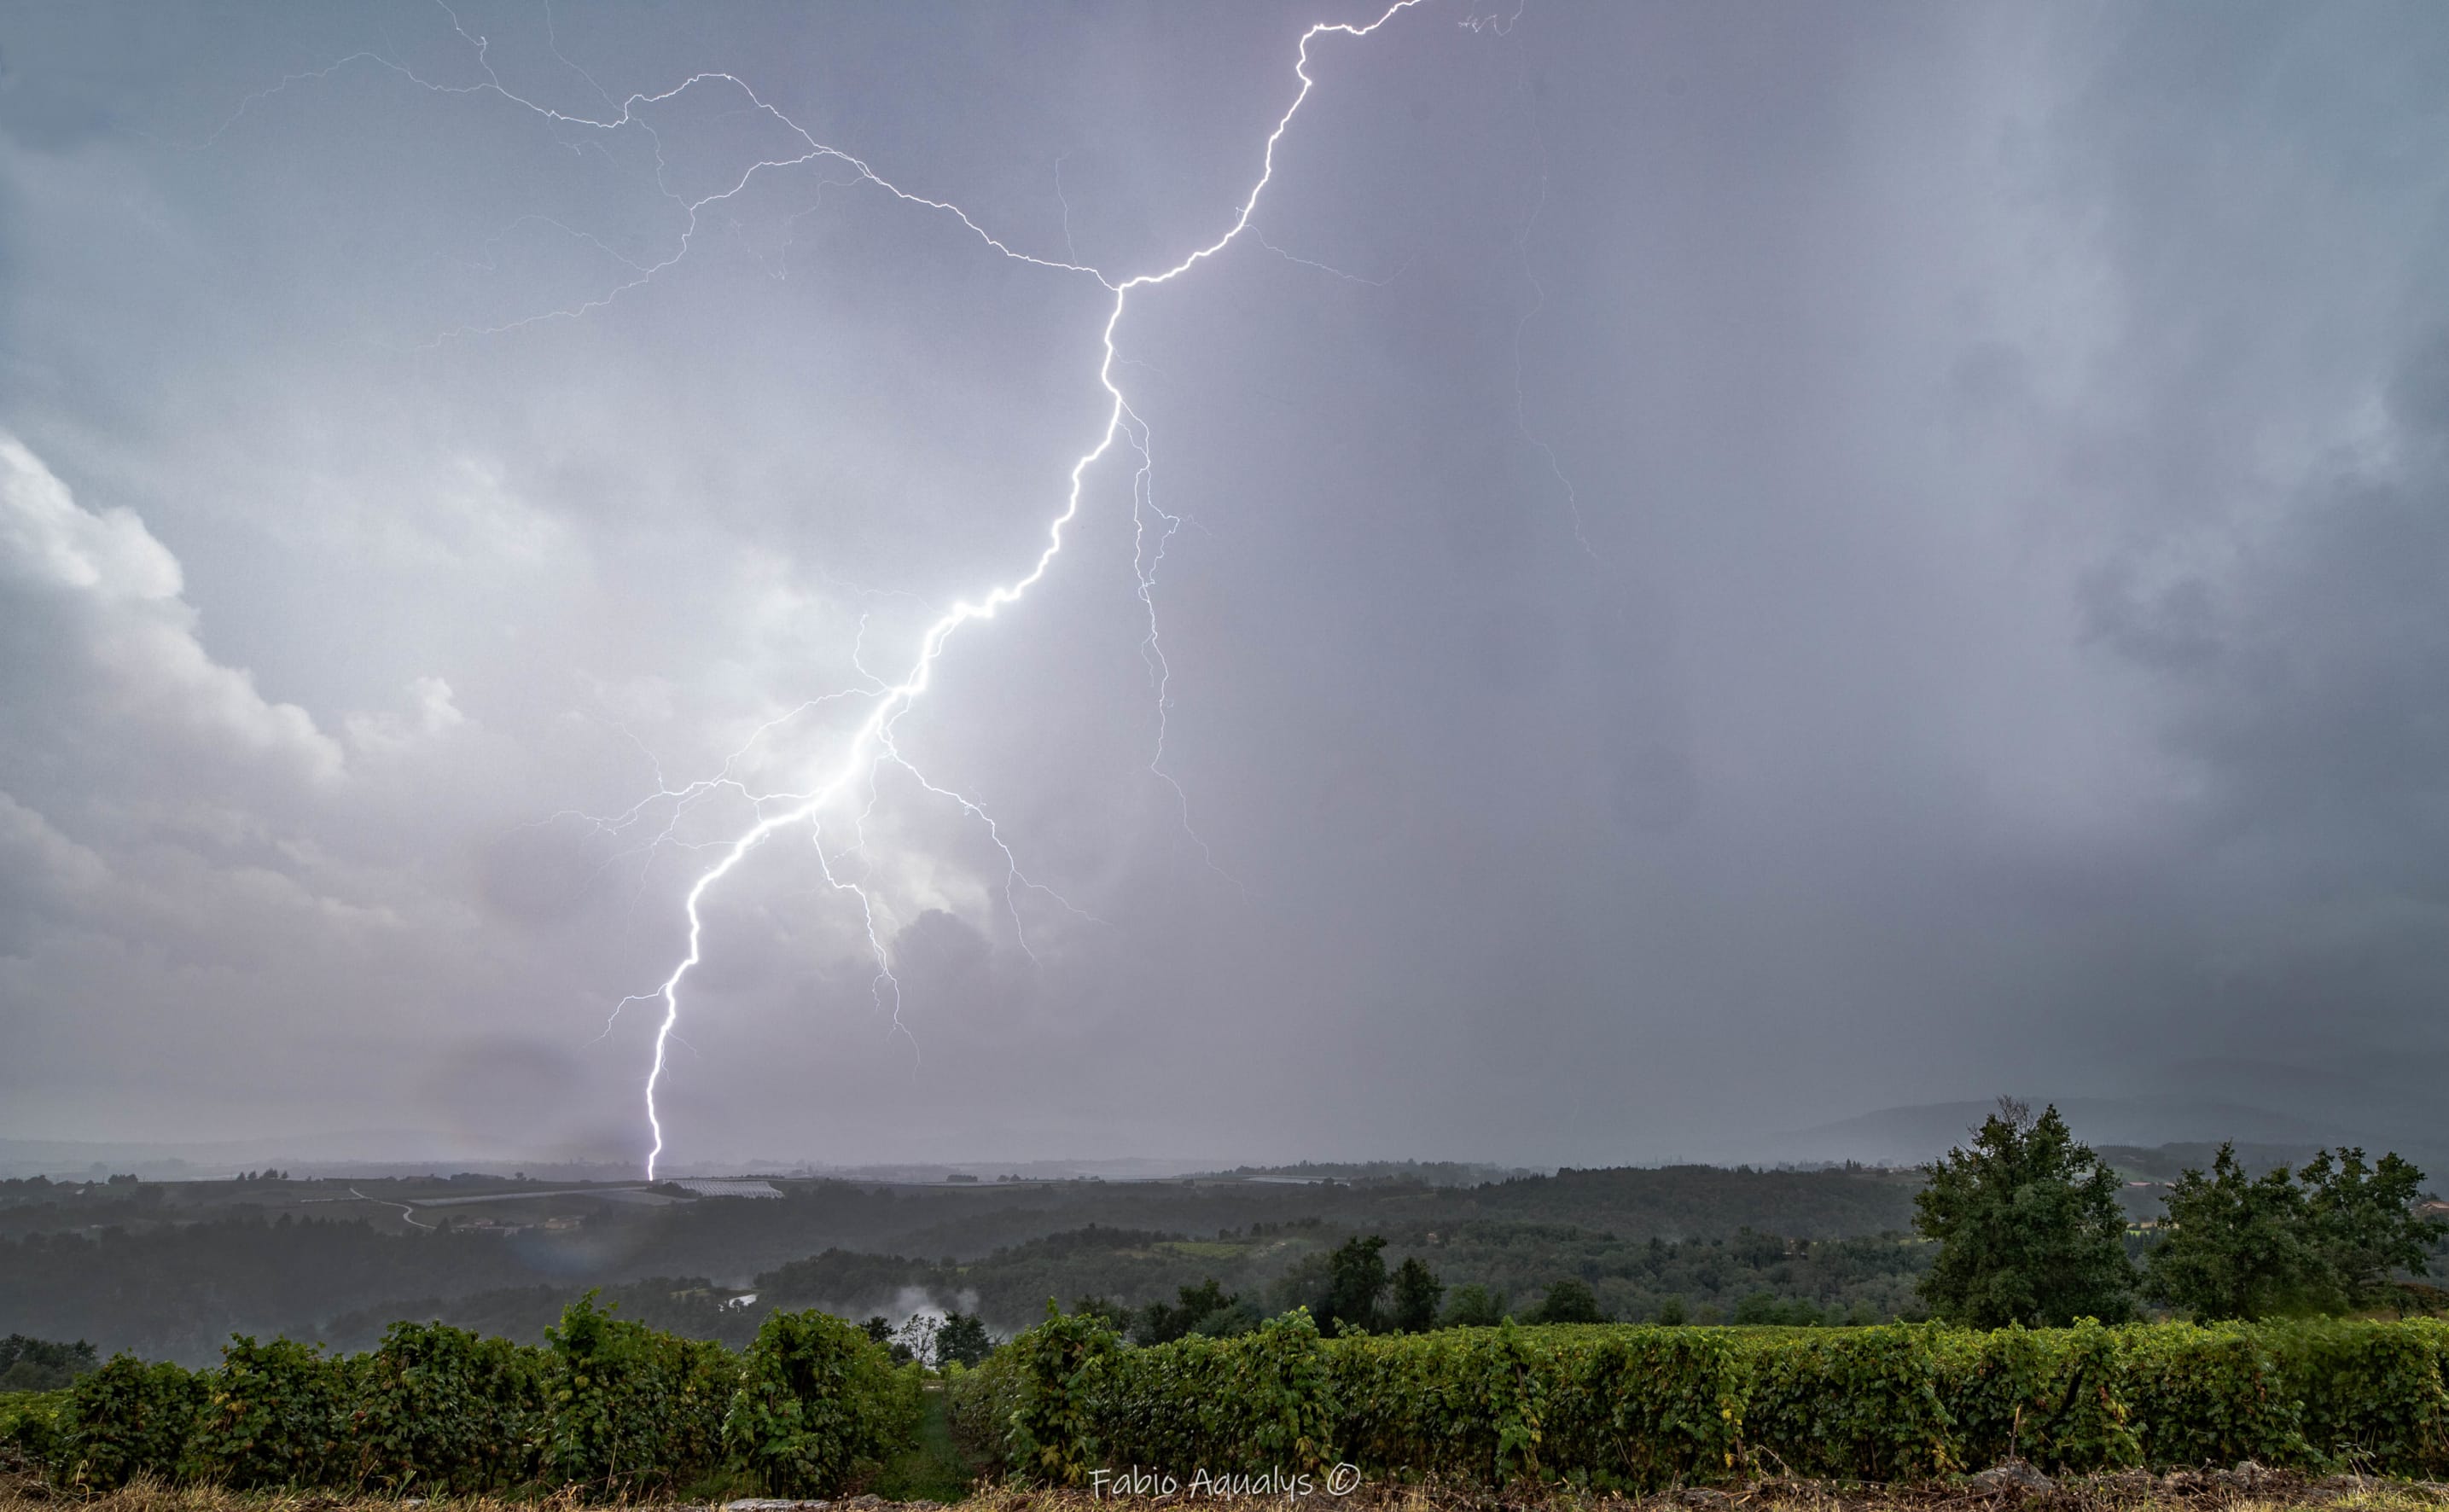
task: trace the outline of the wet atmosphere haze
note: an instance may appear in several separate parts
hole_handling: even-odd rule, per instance
[[[1529,1166],[1919,1154],[2000,1092],[2060,1100],[2097,1139],[2432,1142],[2449,1042],[2449,14],[2433,6],[1416,4],[1363,38],[1326,32],[1246,234],[1178,279],[1131,293],[1111,370],[1147,435],[1085,471],[1075,523],[1027,598],[956,632],[895,736],[915,769],[981,804],[994,827],[890,763],[824,825],[780,830],[713,888],[659,1099],[674,1169],[759,1161],[1452,1158]],[[643,6],[403,1],[357,6],[0,5],[0,1137],[166,1143],[320,1137],[476,1159],[641,1158],[658,988],[688,947],[682,897],[770,793],[823,772],[945,608],[1027,572],[1107,419],[1104,284],[1167,268],[1233,226],[1313,23],[1377,21],[1372,4]],[[786,121],[1022,253],[816,157]],[[859,898],[863,883],[899,991],[878,990]]]

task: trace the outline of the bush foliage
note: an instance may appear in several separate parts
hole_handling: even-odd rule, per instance
[[[842,1320],[811,1311],[774,1314],[765,1321],[748,1351],[723,1431],[736,1460],[753,1471],[764,1492],[775,1497],[806,1497],[831,1493],[911,1438],[920,1418],[920,1380],[915,1363],[896,1367],[866,1331]]]
[[[440,1324],[395,1323],[360,1367],[347,1412],[355,1481],[373,1490],[468,1493],[531,1481],[545,1423],[537,1351]]]
[[[320,1488],[472,1494],[556,1485],[606,1500],[631,1500],[723,1478],[791,1494],[835,1493],[870,1472],[916,1432],[919,1387],[915,1367],[896,1371],[882,1347],[851,1326],[817,1313],[775,1313],[744,1358],[716,1344],[657,1332],[597,1308],[590,1297],[572,1305],[540,1349],[434,1324],[396,1324],[371,1354],[336,1357],[300,1343],[233,1338],[219,1367],[201,1371],[118,1355],[61,1392],[14,1407],[0,1423],[9,1444],[68,1488],[102,1491],[141,1476],[241,1488]]]
[[[1251,1335],[1127,1350],[1099,1318],[1055,1317],[950,1386],[955,1431],[1027,1480],[1078,1485],[1095,1466],[1280,1465],[1289,1471],[1352,1461],[1376,1477],[1425,1477],[1494,1484],[1537,1480],[1635,1491],[1769,1472],[1865,1481],[1926,1478],[1984,1467],[2012,1454],[2067,1471],[2258,1463],[2438,1477],[2449,1472],[2449,1325],[2435,1321],[2205,1326],[2171,1324],[1982,1331],[1910,1324],[1839,1330],[1577,1325],[1453,1329],[1422,1335],[1323,1338],[1297,1315]]]
[[[1247,1333],[1130,1348],[1104,1316],[1056,1314],[978,1364],[947,1368],[948,1419],[957,1444],[1030,1482],[1079,1485],[1102,1467],[1321,1469],[1348,1460],[1376,1477],[1643,1490],[1773,1473],[1858,1481],[1920,1479],[1979,1468],[2015,1453],[2054,1471],[2258,1463],[2439,1478],[2449,1474],[2449,1324],[2433,1320],[1963,1329],[1915,1324],[1844,1329],[1562,1324],[1327,1337],[1298,1311]],[[812,1312],[771,1317],[745,1354],[651,1331],[581,1302],[539,1350],[434,1325],[396,1325],[373,1353],[339,1357],[286,1341],[232,1340],[221,1367],[200,1372],[117,1356],[64,1392],[0,1402],[0,1440],[72,1489],[102,1490],[142,1476],[246,1487],[477,1493],[564,1487],[609,1501],[720,1483],[787,1495],[838,1494],[913,1440],[921,1381],[856,1326]]]

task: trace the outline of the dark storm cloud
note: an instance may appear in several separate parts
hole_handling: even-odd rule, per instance
[[[1582,1162],[1758,1152],[1766,1134],[1881,1106],[1989,1095],[2310,1097],[2395,1136],[2444,1054],[2439,678],[2449,664],[2449,294],[2436,169],[2446,26],[2429,10],[1540,6],[1500,29],[1432,2],[1361,41],[1328,36],[1249,239],[1129,306],[1116,372],[1150,430],[1149,502],[1185,519],[1154,572],[1167,683],[1163,765],[1127,447],[1091,470],[1066,551],[1028,601],[961,633],[897,738],[920,771],[989,805],[1022,874],[977,821],[894,768],[856,842],[835,815],[828,852],[863,867],[901,992],[878,989],[866,920],[800,831],[776,837],[718,889],[663,1102],[679,1157],[1416,1154]],[[731,86],[702,85],[612,133],[549,120],[481,87],[580,116],[716,68],[915,192],[954,201],[1021,250],[1128,273],[1161,267],[1228,224],[1288,92],[1302,8],[457,9],[406,3],[354,10],[44,10],[0,22],[0,1081],[16,1134],[101,1137],[423,1128],[470,1152],[634,1151],[653,987],[682,949],[679,897],[749,812],[733,791],[599,822],[706,773],[807,699],[897,674],[933,614],[1028,562],[1103,414],[1095,281],[1017,263],[825,162],[759,174],[690,224],[682,204],[797,146]],[[861,706],[850,697],[769,730],[732,774],[783,787],[827,764]]]

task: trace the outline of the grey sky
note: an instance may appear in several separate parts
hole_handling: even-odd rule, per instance
[[[1037,891],[1014,894],[986,827],[888,767],[858,855],[900,982],[900,1026],[874,999],[858,901],[830,887],[803,829],[777,836],[715,889],[664,1097],[675,1158],[1430,1155],[1582,1164],[1752,1152],[1762,1135],[1886,1106],[1986,1096],[2225,1096],[2401,1138],[2447,1068],[2449,525],[2449,23],[2431,6],[1527,6],[1519,16],[1427,0],[1363,40],[1327,36],[1248,238],[1128,308],[1116,375],[1149,427],[1153,505],[1179,516],[1153,591],[1171,678],[1162,778],[1126,448],[1090,470],[1070,544],[1025,602],[955,636],[899,743],[932,779],[985,802]],[[638,1005],[684,950],[681,894],[748,816],[733,795],[612,830],[588,822],[718,770],[763,722],[908,661],[941,607],[1025,571],[1103,418],[1096,281],[999,257],[950,218],[859,184],[839,161],[762,171],[688,223],[684,207],[804,146],[732,85],[705,80],[612,131],[564,122],[722,69],[814,135],[1038,259],[1152,272],[1230,226],[1311,20],[1373,20],[1371,7],[8,7],[0,21],[0,1135],[159,1139],[392,1129],[478,1152],[638,1152],[651,1011]],[[782,790],[835,759],[863,707],[846,698],[771,731],[734,772]]]

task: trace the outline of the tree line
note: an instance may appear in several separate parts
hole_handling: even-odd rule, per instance
[[[78,1376],[95,1369],[99,1363],[94,1346],[83,1340],[64,1344],[13,1333],[0,1340],[0,1391],[44,1391],[67,1386]]]
[[[2053,1104],[2035,1117],[2025,1104],[2004,1098],[1970,1142],[1924,1168],[1925,1185],[1916,1197],[1915,1229],[1937,1246],[1936,1259],[1918,1288],[1936,1316],[1971,1327],[2062,1326],[2083,1316],[2114,1323],[2134,1317],[2143,1302],[2201,1321],[2343,1313],[2418,1301],[2400,1277],[2421,1277],[2449,1226],[2420,1207],[2424,1173],[2393,1153],[2370,1164],[2361,1147],[2320,1152],[2301,1166],[2248,1175],[2230,1144],[2219,1147],[2209,1170],[2187,1169],[2168,1190],[2157,1225],[2131,1226],[2118,1201],[2119,1176],[2074,1136]]]
[[[1384,1260],[1385,1237],[1357,1234],[1311,1264],[1298,1265],[1270,1290],[1274,1310],[1224,1289],[1213,1277],[1179,1289],[1174,1302],[1153,1301],[1132,1309],[1092,1294],[1075,1299],[1072,1314],[1101,1317],[1135,1345],[1157,1346],[1192,1336],[1232,1337],[1256,1331],[1271,1317],[1305,1311],[1323,1336],[1424,1332],[1442,1328],[1495,1326],[1510,1316],[1533,1325],[1595,1323],[1610,1321],[1591,1285],[1577,1276],[1560,1276],[1549,1284],[1536,1305],[1511,1314],[1506,1294],[1475,1282],[1450,1287],[1418,1256],[1408,1256],[1390,1270]],[[1680,1297],[1666,1323],[1687,1322]],[[1743,1321],[1788,1322],[1780,1316]],[[1756,1294],[1776,1303],[1773,1292]]]
[[[2394,1153],[2369,1162],[2362,1147],[2320,1151],[2300,1166],[2249,1174],[2230,1144],[2219,1147],[2208,1170],[2186,1169],[2165,1193],[2163,1218],[2137,1225],[2123,1211],[2118,1173],[2074,1136],[2053,1104],[2036,1116],[2015,1099],[2004,1099],[1965,1146],[1923,1167],[1913,1229],[1932,1248],[1929,1266],[1913,1289],[1933,1317],[1974,1328],[2062,1327],[2086,1317],[2111,1323],[2133,1320],[2147,1305],[2200,1322],[2341,1314],[2389,1307],[2402,1312],[2430,1302],[2409,1280],[2423,1277],[2449,1226],[2426,1207],[2421,1171]],[[1103,1316],[1134,1344],[1159,1345],[1190,1335],[1231,1336],[1253,1331],[1269,1314],[1305,1308],[1322,1334],[1426,1332],[1436,1328],[1493,1325],[1511,1315],[1530,1324],[1610,1321],[1589,1282],[1571,1273],[1552,1280],[1533,1307],[1510,1315],[1505,1295],[1475,1282],[1450,1288],[1416,1254],[1388,1270],[1385,1237],[1371,1233],[1294,1265],[1269,1290],[1270,1308],[1224,1290],[1214,1278],[1132,1309],[1084,1294],[1071,1310]],[[1646,1322],[1797,1326],[1889,1321],[1885,1317],[1821,1309],[1808,1300],[1762,1289],[1747,1293],[1727,1317],[1713,1308],[1696,1318],[1679,1295],[1667,1297]]]

